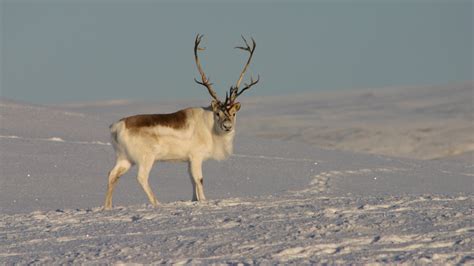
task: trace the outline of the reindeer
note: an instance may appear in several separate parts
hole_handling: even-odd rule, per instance
[[[201,82],[195,78],[195,82],[205,87],[212,98],[210,106],[206,107],[188,108],[169,114],[143,114],[123,118],[110,126],[112,144],[116,154],[116,164],[109,173],[108,180],[108,186],[105,200],[104,209],[112,209],[112,194],[119,178],[129,170],[135,163],[138,168],[137,180],[145,192],[150,203],[155,207],[159,204],[148,182],[150,172],[155,161],[187,161],[189,165],[189,171],[193,187],[193,201],[205,201],[203,185],[202,163],[208,159],[223,160],[232,154],[235,131],[236,113],[241,109],[241,104],[235,100],[244,92],[259,82],[260,76],[255,80],[251,77],[249,83],[245,84],[243,88],[239,89],[241,82],[254,54],[256,44],[253,38],[251,46],[242,35],[245,46],[234,47],[249,52],[248,59],[235,85],[231,87],[224,102],[219,99],[210,81],[206,76],[199,61],[198,52],[204,50],[200,45],[203,35],[198,34],[195,39],[194,48],[195,62],[201,77]]]

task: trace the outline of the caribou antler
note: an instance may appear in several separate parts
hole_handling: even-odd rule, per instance
[[[204,48],[199,47],[199,45],[204,35],[197,34],[195,41],[194,50],[195,59],[198,70],[201,76],[201,82],[199,81],[195,78],[195,82],[206,87],[209,93],[213,99],[220,103],[220,101],[216,93],[212,87],[212,83],[210,83],[210,81],[206,76],[203,70],[202,69],[198,56],[198,50],[201,51],[206,49]]]
[[[238,46],[234,48],[239,49],[249,52],[249,57],[237,81],[235,86],[231,87],[229,92],[230,96],[226,93],[226,99],[225,104],[227,105],[231,105],[235,102],[236,98],[242,94],[243,92],[259,82],[260,76],[258,76],[257,80],[254,81],[252,76],[250,79],[250,83],[246,83],[244,88],[243,89],[239,91],[239,86],[250,63],[254,52],[256,47],[256,43],[254,39],[252,38],[251,37],[252,42],[252,46],[249,45],[246,39],[242,36],[241,36],[245,44],[245,47],[241,46]]]

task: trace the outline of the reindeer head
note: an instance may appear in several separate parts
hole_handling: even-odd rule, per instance
[[[249,52],[249,57],[243,69],[235,86],[232,85],[228,93],[226,91],[226,98],[224,102],[220,101],[209,80],[202,69],[198,56],[198,51],[204,50],[204,48],[198,47],[202,39],[203,35],[198,34],[195,41],[194,52],[196,64],[201,77],[201,81],[195,80],[198,84],[205,86],[213,99],[211,103],[211,107],[214,114],[214,118],[216,129],[220,132],[224,133],[231,132],[234,130],[236,118],[236,113],[240,110],[241,104],[235,101],[240,94],[259,82],[259,76],[255,82],[251,76],[250,83],[246,84],[244,88],[240,90],[239,89],[240,84],[249,65],[256,47],[256,43],[252,37],[252,46],[249,45],[246,39],[242,36],[242,38],[245,44],[245,47],[241,46],[235,47],[236,48]]]

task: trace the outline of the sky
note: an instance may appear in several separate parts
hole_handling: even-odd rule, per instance
[[[194,39],[197,33],[204,34],[203,45],[206,49],[200,56],[205,71],[220,97],[235,83],[247,58],[245,52],[232,48],[242,44],[241,35],[255,38],[257,45],[255,55],[244,80],[260,75],[260,82],[245,93],[246,97],[289,94],[312,91],[445,84],[473,80],[473,1],[447,0],[316,1],[181,1],[83,0],[45,1],[0,0],[1,30],[0,96],[10,99],[42,104],[120,99],[156,101],[170,99],[188,99],[209,97],[205,88],[193,82],[198,75],[193,56]]]

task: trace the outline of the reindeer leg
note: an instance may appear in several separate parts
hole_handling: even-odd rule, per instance
[[[105,202],[104,207],[105,210],[110,210],[112,207],[112,195],[115,187],[118,181],[119,177],[126,173],[130,168],[133,165],[127,160],[119,159],[114,167],[109,173],[108,181],[108,185]]]
[[[159,203],[156,198],[148,182],[149,174],[153,165],[154,161],[153,159],[141,162],[138,166],[138,172],[137,179],[140,184],[145,192],[151,204],[155,207],[157,207]]]
[[[198,158],[191,158],[189,162],[189,170],[193,186],[193,201],[202,201],[206,200],[204,193],[203,186],[202,164],[202,159]]]

